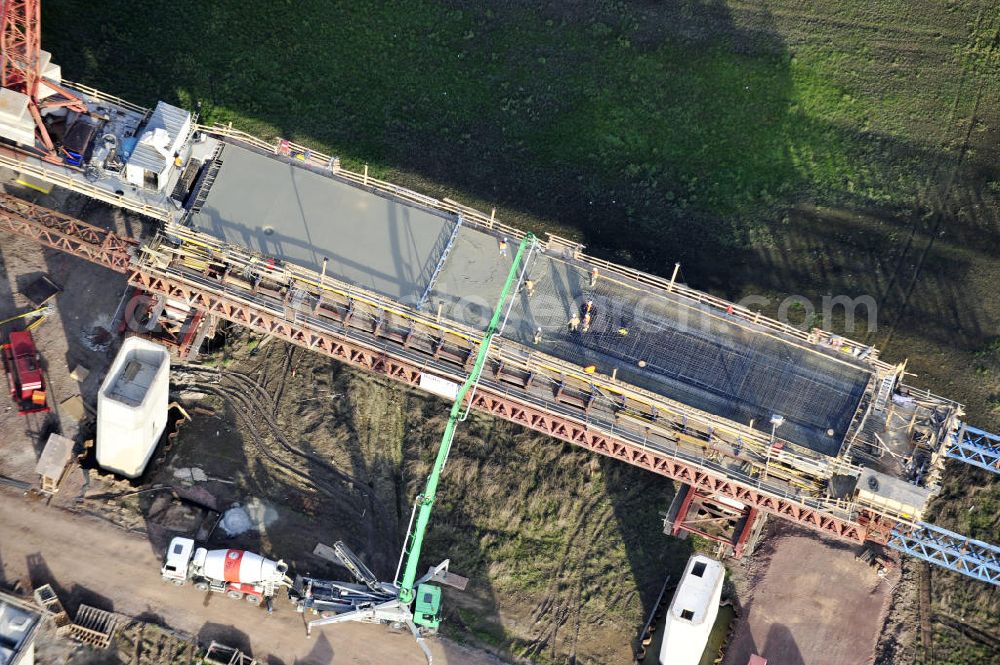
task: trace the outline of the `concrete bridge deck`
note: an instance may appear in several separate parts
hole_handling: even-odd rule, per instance
[[[785,418],[777,434],[781,440],[830,457],[839,453],[873,372],[869,364],[853,355],[817,346],[812,349],[734,316],[618,275],[602,274],[592,281],[591,266],[563,251],[532,252],[526,277],[534,283],[531,295],[523,287],[516,298],[503,336],[582,367],[593,365],[597,371],[740,424],[770,433],[772,414]],[[192,228],[265,257],[272,257],[318,273],[327,258],[326,275],[391,298],[406,306],[422,305],[424,310],[478,330],[483,327],[509,270],[516,239],[475,226],[461,226],[459,216],[384,194],[296,161],[228,142],[220,152],[218,174],[200,195],[206,202],[186,220]],[[570,318],[584,319],[589,302],[592,321],[571,331]]]

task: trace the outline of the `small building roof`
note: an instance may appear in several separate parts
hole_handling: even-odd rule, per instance
[[[191,116],[190,112],[175,106],[159,101],[148,121],[144,128],[145,131],[151,131],[160,128],[165,130],[170,137],[174,138],[184,131],[187,124],[190,120]]]
[[[36,473],[45,477],[59,479],[62,474],[72,455],[74,444],[72,440],[55,433],[51,433],[36,466]]]
[[[153,146],[145,143],[137,143],[128,161],[130,166],[157,173],[161,173],[167,164],[165,156]]]
[[[689,560],[670,607],[670,613],[676,619],[696,624],[702,624],[711,613],[710,611],[717,602],[715,598],[717,590],[721,585],[725,572],[720,562],[701,555],[695,555]]]
[[[153,145],[144,142],[143,138],[149,135],[155,134],[156,130],[161,130],[167,134],[172,145],[182,133],[187,131],[191,118],[190,112],[160,101],[155,108],[149,119],[142,128],[140,139],[128,160],[129,165],[149,171],[161,173],[167,165],[167,156]]]
[[[0,665],[18,665],[22,662],[22,658],[30,649],[41,620],[41,612],[37,609],[15,596],[0,591]]]

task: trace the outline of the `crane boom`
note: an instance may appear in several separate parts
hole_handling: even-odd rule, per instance
[[[525,253],[535,242],[535,235],[528,233],[519,245],[490,321],[480,345],[472,370],[456,394],[431,472],[427,479],[424,491],[417,499],[418,506],[414,529],[409,544],[404,572],[400,583],[399,600],[407,605],[415,599],[414,586],[417,577],[418,565],[424,538],[430,518],[441,473],[448,457],[457,426],[460,421],[466,396],[479,379],[486,361],[492,339],[500,327],[505,303],[518,278],[518,273]]]

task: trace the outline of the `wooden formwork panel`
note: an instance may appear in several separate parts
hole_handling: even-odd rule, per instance
[[[65,634],[69,629],[71,622],[67,613],[57,595],[50,584],[46,584],[34,590],[33,595],[36,602],[53,622],[56,628],[56,633],[61,636]]]
[[[110,644],[118,625],[118,617],[115,613],[102,610],[86,605],[81,605],[78,609],[75,622],[69,627],[68,636],[74,640],[98,648],[107,648]]]

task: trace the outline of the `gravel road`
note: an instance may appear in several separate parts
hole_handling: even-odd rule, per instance
[[[410,635],[393,633],[383,626],[354,624],[317,629],[311,639],[306,637],[302,618],[288,604],[278,601],[270,617],[264,610],[214,594],[204,595],[190,587],[177,588],[159,581],[160,562],[146,539],[89,516],[77,515],[29,501],[0,488],[0,581],[10,585],[21,579],[36,586],[48,582],[58,591],[71,615],[80,601],[135,617],[156,617],[157,622],[197,637],[203,644],[215,639],[231,645],[251,649],[254,656],[270,665],[307,665],[392,663],[420,665],[426,661]],[[434,663],[497,665],[500,660],[442,639],[431,639]]]

